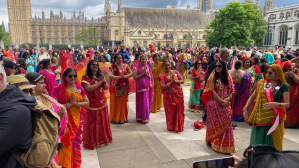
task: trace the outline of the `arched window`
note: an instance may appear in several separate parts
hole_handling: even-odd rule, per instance
[[[148,46],[147,45],[147,41],[144,41],[143,44],[144,47]]]
[[[276,14],[271,14],[269,17],[272,19],[270,20],[275,20],[276,18]]]
[[[291,13],[289,12],[287,12],[286,15],[286,19],[287,19],[291,17]]]
[[[296,10],[294,13],[295,18],[296,17],[299,17],[299,10]]]
[[[272,43],[272,29],[269,29],[269,31],[266,36],[264,41],[264,45],[266,46],[270,46]]]
[[[119,31],[117,30],[115,30],[115,36],[118,36]]]
[[[157,35],[155,33],[155,37],[157,40]]]
[[[282,26],[280,29],[280,36],[279,45],[286,45],[287,44],[288,32],[288,27],[286,26]]]
[[[281,19],[284,18],[284,13],[280,13],[279,17],[280,16],[279,18]]]
[[[167,38],[167,34],[164,34],[164,38],[166,39]]]
[[[158,38],[160,38],[160,34],[158,34]]]
[[[296,37],[295,40],[295,45],[299,45],[299,26],[298,24],[295,30],[296,31],[295,36]]]
[[[203,39],[206,39],[206,35],[203,35]]]
[[[138,35],[142,35],[140,34],[142,33],[139,29],[138,34]]]
[[[181,47],[181,43],[178,43],[178,47],[180,48]]]

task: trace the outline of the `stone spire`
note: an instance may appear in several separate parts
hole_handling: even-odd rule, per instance
[[[273,8],[273,0],[267,0],[265,1],[264,10],[264,17],[265,15],[268,10],[274,9]]]
[[[118,10],[121,10],[122,8],[122,0],[118,0]]]
[[[198,0],[197,5],[197,9],[202,10],[202,4],[203,0]]]
[[[190,5],[188,1],[187,8],[188,9],[190,9]]]

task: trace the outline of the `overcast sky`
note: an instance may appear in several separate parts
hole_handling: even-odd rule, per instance
[[[94,17],[97,18],[104,15],[104,6],[105,0],[31,0],[32,10],[32,16],[36,15],[41,17],[42,13],[44,9],[46,17],[49,17],[51,8],[55,14],[59,14],[60,8],[68,19],[72,16],[74,9],[78,14],[79,9],[84,10],[85,14],[88,18]],[[123,0],[123,7],[144,7],[161,8],[165,8],[169,4],[174,5],[178,8],[186,8],[188,3],[190,4],[191,8],[196,9],[197,7],[197,0]],[[0,24],[4,21],[7,31],[8,29],[8,19],[7,4],[7,0],[0,0]],[[275,6],[279,7],[283,7],[284,5],[288,6],[298,4],[298,0],[286,0],[281,3],[281,0],[273,0]],[[217,9],[224,7],[226,3],[234,1],[232,0],[215,0],[214,8]],[[118,0],[110,0],[111,7],[112,12],[116,12],[118,5]],[[260,0],[261,9],[264,6],[265,0]],[[237,0],[243,2],[245,0]],[[256,0],[253,1],[256,2]]]

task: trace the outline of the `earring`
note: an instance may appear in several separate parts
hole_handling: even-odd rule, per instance
[[[33,87],[32,90],[32,94],[36,93],[35,92]]]

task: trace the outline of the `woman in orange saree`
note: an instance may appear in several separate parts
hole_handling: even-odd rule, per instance
[[[114,60],[115,61],[111,66],[109,76],[110,80],[111,78],[110,91],[110,121],[122,124],[128,122],[128,117],[127,119],[128,113],[127,104],[128,98],[129,88],[129,82],[128,78],[131,78],[133,75],[131,71],[129,66],[127,64],[123,63],[124,60],[122,55],[120,54],[116,54]]]
[[[208,80],[206,82],[206,86],[204,92],[201,97],[202,102],[204,103],[207,109],[207,119],[206,142],[208,144],[210,144],[213,150],[219,153],[234,153],[235,151],[233,131],[232,122],[232,100],[234,93],[234,85],[230,75],[228,73],[227,66],[225,62],[219,59],[211,64],[207,72],[209,76]]]
[[[77,84],[76,80],[77,76],[76,70],[72,68],[68,68],[63,72],[63,77],[62,84],[54,88],[51,96],[67,108],[69,121],[67,126],[67,130],[66,135],[62,136],[61,141],[64,147],[59,153],[58,158],[58,164],[67,168],[80,168],[81,162],[81,149],[80,145],[82,142],[81,133],[82,135],[82,130],[80,124],[80,114],[83,107],[89,107],[89,102],[87,96],[84,90],[81,86]]]
[[[184,83],[183,79],[178,71],[174,70],[172,72],[170,62],[166,59],[163,63],[163,67],[165,71],[165,73],[161,74],[159,78],[161,87],[162,88],[164,103],[165,111],[167,126],[168,131],[183,132],[184,130],[184,120],[185,116],[184,111],[184,98],[183,91],[181,85],[182,84]]]

